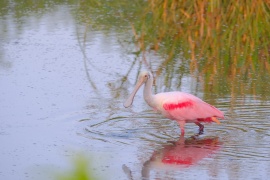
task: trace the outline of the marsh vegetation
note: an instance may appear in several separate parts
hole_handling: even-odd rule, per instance
[[[127,0],[115,1],[103,1],[92,0],[88,1],[81,1],[80,6],[81,14],[80,19],[86,23],[86,30],[101,29],[105,31],[109,29],[120,33],[129,28],[133,36],[122,38],[122,42],[128,43],[136,46],[136,50],[134,53],[140,56],[142,62],[158,76],[163,73],[165,85],[169,86],[172,82],[172,77],[180,79],[185,74],[190,74],[198,79],[203,85],[205,92],[234,96],[238,94],[243,94],[258,95],[265,98],[269,92],[267,87],[269,87],[270,61],[269,57],[270,47],[270,2],[264,0],[254,1],[250,0],[246,1],[215,1],[161,0],[147,0],[149,1],[138,0],[131,3]],[[151,53],[161,56],[158,61],[148,56]],[[155,63],[155,68],[150,65]]]

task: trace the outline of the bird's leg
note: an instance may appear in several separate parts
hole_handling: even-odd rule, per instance
[[[185,133],[185,128],[184,130],[185,122],[186,121],[177,121],[180,127],[181,131],[181,135],[182,137]]]
[[[194,123],[199,126],[199,134],[203,134],[204,129],[204,125],[200,124],[202,123],[196,122]]]

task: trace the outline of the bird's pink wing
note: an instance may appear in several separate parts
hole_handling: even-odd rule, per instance
[[[160,93],[161,99],[162,99],[161,106],[163,113],[170,117],[175,119],[178,120],[193,120],[209,118],[213,117],[224,118],[224,117],[223,113],[213,106],[210,105],[195,96],[192,95],[187,93],[179,92],[170,92],[168,93]]]

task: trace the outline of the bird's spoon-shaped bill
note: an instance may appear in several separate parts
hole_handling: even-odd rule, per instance
[[[134,88],[134,89],[126,101],[125,100],[124,107],[126,108],[132,105],[133,101],[134,98],[136,94],[139,89],[143,84],[144,83],[144,79],[142,78],[140,78],[137,82]]]

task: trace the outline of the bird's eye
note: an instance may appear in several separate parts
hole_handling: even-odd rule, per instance
[[[148,77],[146,74],[145,77]]]

